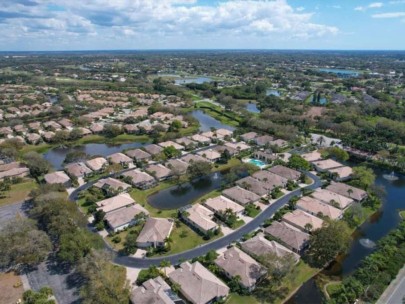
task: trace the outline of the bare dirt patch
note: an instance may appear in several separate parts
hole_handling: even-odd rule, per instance
[[[17,303],[18,299],[22,299],[22,295],[24,291],[21,281],[20,277],[12,272],[7,273],[0,273],[0,304],[10,304]]]

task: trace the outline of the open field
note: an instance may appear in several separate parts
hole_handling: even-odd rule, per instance
[[[33,189],[37,188],[37,184],[34,180],[30,179],[18,184],[12,185],[10,190],[4,193],[4,197],[0,198],[0,206],[6,205],[14,203],[23,201],[28,198],[29,194]]]

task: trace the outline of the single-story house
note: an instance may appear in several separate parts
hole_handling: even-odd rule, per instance
[[[287,255],[292,255],[297,262],[300,258],[300,256],[286,247],[273,240],[271,241],[265,238],[263,233],[259,233],[252,238],[247,240],[241,244],[241,248],[246,252],[254,257],[267,256],[265,255],[274,254],[278,257],[283,257]]]
[[[104,128],[104,126],[102,124],[98,123],[94,123],[88,128],[95,134],[97,134],[103,132]]]
[[[314,151],[307,153],[301,154],[301,157],[305,159],[305,160],[309,162],[313,162],[318,161],[322,159],[321,152],[320,154],[318,150],[314,150]]]
[[[266,135],[264,135],[262,136],[257,137],[253,140],[257,145],[261,146],[270,145],[271,143],[274,139],[272,136]]]
[[[43,138],[46,142],[51,142],[55,135],[55,133],[51,131],[46,131],[41,134]]]
[[[202,233],[206,234],[217,229],[219,226],[212,220],[215,213],[200,204],[195,204],[185,210],[186,214],[183,215],[183,219]]]
[[[169,178],[172,174],[171,170],[167,168],[161,164],[153,164],[146,167],[145,170],[146,171],[160,181]]]
[[[107,159],[108,159],[110,163],[124,165],[122,166],[127,166],[131,164],[133,164],[133,159],[122,153],[118,152],[119,153],[115,153],[108,156]]]
[[[117,195],[110,198],[105,199],[96,203],[98,207],[98,209],[103,211],[106,213],[122,208],[128,206],[133,205],[136,203],[128,193],[122,193]]]
[[[101,179],[97,181],[93,186],[103,190],[104,190],[108,193],[113,194],[115,194],[127,191],[131,189],[131,185],[121,181],[114,178],[109,177],[107,178]]]
[[[228,130],[223,128],[220,128],[214,131],[216,137],[220,139],[222,139],[226,137],[232,137],[233,135],[233,131]]]
[[[211,143],[211,139],[205,136],[198,134],[194,134],[196,135],[191,136],[191,139],[196,142],[203,144],[207,144]]]
[[[326,189],[333,192],[347,197],[359,202],[363,200],[368,196],[367,192],[361,189],[342,183],[334,182],[332,181],[330,185],[326,187]]]
[[[135,169],[126,172],[122,174],[123,177],[127,177],[131,180],[131,184],[136,187],[144,190],[150,188],[154,187],[157,183],[157,182],[154,177],[148,174],[137,169]]]
[[[260,196],[252,192],[238,186],[236,186],[231,188],[225,189],[222,193],[222,195],[244,206],[250,203],[253,203],[259,200],[260,200]]]
[[[185,174],[187,171],[188,166],[189,168],[189,164],[186,162],[180,159],[171,159],[166,162],[165,166],[171,170],[172,172],[175,171],[179,173],[180,174]]]
[[[82,162],[78,162],[76,163],[72,163],[65,166],[65,171],[71,176],[73,176],[77,178],[81,178],[89,175],[92,174],[93,171],[89,168]]]
[[[308,196],[304,196],[298,200],[296,204],[296,208],[303,210],[315,216],[321,217],[322,216],[326,216],[333,220],[336,220],[341,218],[343,214],[342,210],[339,209],[329,204],[327,204],[316,199]]]
[[[125,152],[125,154],[132,158],[137,162],[147,162],[151,160],[152,159],[152,155],[145,151],[140,149],[132,149],[134,150],[129,150]]]
[[[190,139],[186,137],[184,137],[174,140],[177,141],[175,142],[183,146],[188,149],[192,148],[197,146],[198,144],[197,142]]]
[[[235,214],[239,215],[243,213],[244,209],[244,207],[225,197],[221,195],[214,198],[210,198],[206,200],[206,201],[202,203],[205,206],[209,209],[216,213],[222,213],[226,211],[227,210],[232,210]]]
[[[108,165],[108,161],[105,158],[101,157],[97,157],[86,161],[85,164],[91,169],[96,172],[100,172],[101,171]]]
[[[333,175],[335,180],[338,181],[345,181],[350,179],[353,173],[353,171],[351,167],[347,166],[331,169],[328,172]]]
[[[25,177],[29,175],[30,171],[27,167],[16,167],[8,170],[2,171],[0,173],[0,181],[5,180],[3,179],[7,178]]]
[[[132,290],[130,295],[130,299],[133,304],[143,304],[147,303],[152,304],[179,304],[182,302],[172,290],[170,287],[161,276],[159,276],[153,279],[149,279],[140,286],[137,287]]]
[[[182,160],[190,164],[191,163],[199,161],[207,162],[207,159],[199,155],[197,155],[189,153],[181,157],[181,161]]]
[[[226,276],[231,279],[237,276],[241,277],[240,278],[239,284],[251,291],[255,288],[256,284],[267,272],[266,268],[264,267],[251,257],[247,254],[236,247],[232,247],[228,249],[216,259],[214,263],[220,268],[222,269]]]
[[[106,214],[105,219],[110,229],[116,232],[120,231],[128,227],[136,224],[139,220],[138,216],[142,215],[142,216],[148,216],[149,212],[139,204],[135,204],[125,207],[121,208],[111,211]]]
[[[260,181],[250,176],[243,178],[235,182],[237,185],[245,189],[255,193],[261,197],[267,195],[271,191],[271,187],[263,182]]]
[[[277,165],[267,170],[273,173],[281,176],[287,179],[287,180],[298,181],[301,175],[301,172],[297,171],[298,170],[291,169],[281,165]]]
[[[288,142],[284,140],[280,139],[275,139],[277,140],[274,140],[268,143],[272,146],[275,146],[281,148],[287,147],[288,146]]]
[[[255,132],[250,132],[243,134],[240,136],[243,141],[248,142],[252,141],[259,135]]]
[[[71,183],[70,177],[63,171],[57,171],[55,172],[49,173],[44,176],[44,179],[46,183],[51,184],[61,184],[65,186],[66,187],[70,187]]]
[[[221,158],[221,154],[218,152],[212,149],[208,149],[206,150],[205,150],[197,152],[197,155],[199,155],[205,158],[211,162],[215,162],[219,160]]]
[[[181,150],[179,151],[185,150],[185,147],[172,141],[165,141],[167,142],[162,142],[157,145],[161,146],[163,148],[170,147],[172,146],[173,147],[177,150]]]
[[[278,240],[282,243],[288,248],[298,253],[302,251],[307,245],[309,238],[308,234],[292,226],[285,222],[279,222],[275,221],[269,226],[264,229],[265,234],[271,235],[273,237]]]
[[[198,262],[191,263],[187,262],[183,262],[178,269],[169,273],[168,276],[170,281],[180,286],[180,291],[187,300],[193,304],[202,304],[213,303],[219,300],[224,300],[229,294],[230,288],[206,268]]]
[[[157,145],[153,144],[150,144],[143,147],[143,149],[147,152],[152,155],[156,155],[162,152],[163,150],[163,148]]]
[[[294,210],[294,211],[286,213],[282,218],[283,221],[291,225],[296,227],[301,230],[305,232],[312,231],[320,228],[323,226],[324,222],[323,220],[310,214],[305,212],[305,211],[298,209]]]
[[[320,160],[312,162],[313,165],[317,171],[324,172],[334,168],[336,168],[344,166],[344,165],[332,159],[326,159],[324,160]]]
[[[165,244],[167,239],[170,235],[172,231],[174,223],[173,219],[159,218],[148,218],[145,223],[136,241],[137,246],[142,248],[151,247],[163,247]]]
[[[41,136],[39,134],[35,133],[30,133],[26,135],[26,139],[29,144],[34,144],[34,145],[39,143],[41,140]]]
[[[277,159],[277,155],[269,151],[255,151],[253,154],[253,158],[264,161],[267,163],[271,163],[273,161]]]
[[[344,210],[350,206],[353,202],[353,200],[352,199],[347,197],[328,190],[326,189],[317,189],[310,195],[313,197],[319,200],[332,205],[333,206],[338,208]]]
[[[288,180],[285,178],[279,175],[273,173],[266,170],[261,170],[256,172],[251,176],[254,178],[262,182],[267,185],[267,188],[271,190],[275,188],[276,187],[285,187],[287,184]]]

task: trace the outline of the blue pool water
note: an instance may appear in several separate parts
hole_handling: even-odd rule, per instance
[[[249,162],[250,163],[259,167],[265,166],[266,164],[266,163],[260,160],[254,159],[250,159]]]

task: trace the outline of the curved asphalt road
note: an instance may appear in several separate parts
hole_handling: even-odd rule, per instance
[[[106,242],[106,249],[114,254],[113,261],[117,264],[128,267],[141,268],[147,268],[152,265],[158,265],[163,261],[168,261],[173,265],[175,265],[182,261],[192,259],[203,255],[212,250],[217,250],[223,248],[240,239],[245,235],[253,231],[262,225],[264,221],[272,216],[281,208],[288,203],[293,196],[299,196],[303,189],[296,189],[276,201],[253,219],[253,220],[231,233],[213,241],[184,252],[168,256],[152,258],[139,258],[127,256],[119,256]],[[79,187],[70,194],[69,198],[73,201],[77,200],[79,192],[86,190],[95,184],[99,180],[94,180]],[[321,180],[315,175],[309,172],[305,172],[306,175],[311,178],[314,182],[310,185],[304,188],[305,189],[314,190],[322,186]],[[102,177],[103,178],[117,176],[134,168],[130,168]]]

